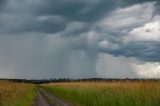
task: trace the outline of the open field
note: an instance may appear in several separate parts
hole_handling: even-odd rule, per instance
[[[8,80],[0,80],[0,106],[69,106],[66,102],[55,96],[46,91],[40,87],[36,84],[23,83],[23,79],[22,82],[18,82],[21,80],[16,81],[18,80],[6,81]],[[13,81],[15,82],[12,82]]]
[[[70,82],[52,83],[37,85],[35,84],[19,83],[8,81],[0,81],[0,106],[53,106],[106,106],[160,106],[160,81],[150,81],[152,80],[145,81],[139,80],[139,81],[117,80],[118,81],[112,80],[114,81],[84,81]]]
[[[8,81],[0,81],[0,106],[28,106],[32,105],[33,101],[34,98],[36,93],[35,90],[35,85],[31,84],[19,83],[15,83]]]
[[[43,84],[42,86],[43,88],[57,96],[58,96],[70,103],[74,105],[72,106],[160,106],[160,82],[158,81],[132,81],[134,82],[126,81],[118,81],[114,82],[77,82],[61,83],[57,83]]]

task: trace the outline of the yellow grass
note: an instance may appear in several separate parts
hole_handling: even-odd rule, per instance
[[[32,104],[33,98],[35,95],[35,85],[31,84],[18,83],[14,83],[9,81],[0,81],[0,106],[28,106]]]
[[[52,83],[43,85],[43,87],[63,98],[69,100],[67,101],[72,102],[73,100],[74,105],[79,104],[80,104],[80,106],[159,106],[160,104],[160,82],[150,81],[133,81],[135,82],[127,81],[119,81],[115,82],[79,82],[59,83]]]
[[[86,82],[71,82],[65,83],[67,82],[61,83],[55,83],[45,84],[43,85],[52,86],[56,86],[65,88],[76,89],[87,89],[102,90],[109,89],[109,88],[113,89],[117,89],[117,90],[122,92],[128,90],[144,89],[152,90],[156,90],[160,91],[160,82],[145,81],[133,82],[128,81],[122,82],[124,81],[106,82],[101,82],[103,81],[99,82],[88,81]],[[159,91],[158,93],[160,93]]]

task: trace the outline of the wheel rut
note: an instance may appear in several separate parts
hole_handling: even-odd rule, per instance
[[[38,87],[37,90],[37,95],[35,99],[35,102],[33,106],[70,106],[70,105],[58,97],[52,94],[40,87]]]

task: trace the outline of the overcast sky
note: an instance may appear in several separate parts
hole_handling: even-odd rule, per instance
[[[25,78],[30,79],[53,78],[90,78],[94,77],[107,78],[160,78],[160,4],[159,0],[0,0],[0,78]]]

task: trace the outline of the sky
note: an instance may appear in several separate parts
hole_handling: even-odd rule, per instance
[[[20,78],[33,79],[66,78],[160,78],[160,0],[0,0],[0,78]]]

